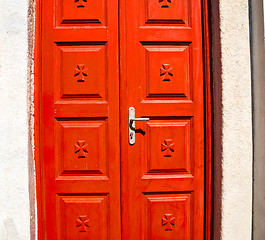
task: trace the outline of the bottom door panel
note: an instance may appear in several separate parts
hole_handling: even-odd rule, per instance
[[[108,195],[57,195],[57,202],[58,205],[57,210],[57,219],[60,219],[59,226],[58,226],[60,230],[59,239],[75,240],[78,239],[82,240],[97,239],[101,239],[103,240],[108,239],[109,233],[109,208]]]
[[[146,232],[146,239],[159,240],[186,240],[190,239],[191,217],[191,193],[154,193],[150,194],[143,194],[142,201],[143,204],[142,209],[142,220],[143,228]]]

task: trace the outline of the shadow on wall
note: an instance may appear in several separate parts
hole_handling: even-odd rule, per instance
[[[27,72],[28,90],[27,88],[28,96],[28,127],[29,130],[28,135],[28,172],[29,180],[28,184],[29,188],[30,218],[30,239],[35,240],[36,238],[37,223],[36,220],[36,196],[35,173],[34,150],[34,43],[35,37],[34,39],[35,33],[35,5],[34,0],[28,0],[28,18],[27,22],[28,34],[28,61]],[[18,237],[13,240],[18,240]],[[12,239],[14,238],[9,238]]]
[[[264,20],[264,4],[262,0],[258,1],[250,0],[250,24],[251,46],[252,93],[253,103],[253,135],[254,147],[253,151],[254,155],[254,161],[253,172],[254,176],[253,189],[253,224],[252,228],[253,240],[261,240],[265,239],[265,230],[264,226],[265,218],[265,206],[264,202],[265,198],[265,187],[264,183],[265,175],[265,137],[264,133],[265,125],[265,96],[264,92],[265,86],[265,49]]]
[[[210,20],[210,28],[211,57],[211,69],[212,91],[212,117],[213,147],[213,151],[212,158],[213,162],[212,167],[213,172],[212,181],[212,229],[211,240],[217,240],[221,239],[221,213],[222,205],[221,201],[222,187],[222,167],[221,163],[222,157],[222,90],[221,67],[221,47],[220,36],[219,1],[209,1],[211,5],[210,8],[211,8],[210,13],[211,13]]]
[[[15,224],[13,220],[14,219],[9,218],[5,220],[4,221],[4,225],[6,230],[7,236],[6,236],[8,240],[17,240],[19,239],[18,232],[15,226]]]

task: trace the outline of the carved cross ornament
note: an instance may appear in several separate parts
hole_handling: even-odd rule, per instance
[[[165,228],[165,231],[169,231],[167,230],[171,231],[172,230],[174,225],[175,225],[175,217],[173,217],[173,214],[164,214],[164,218],[162,218],[162,226],[166,227]]]
[[[89,227],[89,221],[91,220],[87,219],[87,215],[80,215],[76,220],[76,227],[80,229],[78,230],[81,232],[86,232],[86,227]]]
[[[163,81],[170,81],[170,77],[173,76],[172,69],[171,65],[169,64],[162,64],[162,67],[160,69],[160,76],[163,76]]]
[[[86,4],[87,0],[74,0],[75,3],[78,3],[77,7],[85,7],[85,2]]]
[[[174,152],[174,144],[172,139],[165,139],[161,144],[161,151],[164,152],[165,152],[164,155],[164,157],[171,157],[171,152]]]
[[[77,67],[75,68],[75,72],[74,76],[77,77],[77,82],[84,82],[85,80],[86,75],[87,77],[87,68],[86,70],[85,64],[77,64]]]
[[[171,3],[171,0],[159,0],[160,3],[162,3],[161,7],[164,8],[168,8],[169,7],[169,3]]]
[[[75,145],[75,153],[78,154],[78,158],[85,158],[87,153],[88,153],[88,146],[85,142],[85,140],[79,140]]]

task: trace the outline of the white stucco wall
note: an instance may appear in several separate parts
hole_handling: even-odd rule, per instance
[[[0,240],[30,240],[30,217],[29,194],[28,185],[29,187],[28,170],[28,122],[27,75],[28,53],[27,55],[28,43],[27,37],[28,33],[27,26],[28,4],[28,0],[0,0],[0,97]]]
[[[215,103],[216,118],[219,118],[215,126],[217,133],[215,140],[221,147],[215,151],[215,176],[219,182],[220,187],[215,189],[215,198],[221,202],[215,204],[214,215],[220,218],[215,222],[220,224],[219,228],[215,225],[216,230],[214,239],[231,240],[250,240],[252,229],[252,126],[252,119],[250,53],[249,20],[249,15],[248,0],[219,0],[214,2],[218,5],[215,10],[219,8],[219,18],[214,11],[215,24],[213,44],[215,51],[219,51],[220,62],[215,62],[214,76],[219,82],[215,84],[214,96],[216,96]],[[219,53],[215,53],[217,57]]]

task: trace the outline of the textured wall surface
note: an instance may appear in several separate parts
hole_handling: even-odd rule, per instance
[[[30,240],[30,215],[29,192],[29,174],[28,163],[29,153],[28,149],[29,145],[28,130],[28,105],[27,88],[28,40],[27,20],[28,10],[28,0],[13,0],[12,2],[7,0],[0,0],[0,97],[0,196],[0,240]]]
[[[220,0],[218,1],[213,1],[213,13],[214,25],[213,33],[214,65],[213,71],[214,75],[215,87],[214,91],[215,123],[215,190],[214,194],[215,198],[214,209],[215,214],[214,225],[214,239],[233,240],[237,239],[244,240],[251,240],[252,216],[252,120],[250,50],[249,23],[249,13],[248,0]]]

